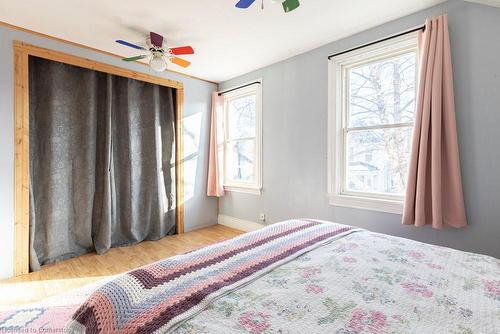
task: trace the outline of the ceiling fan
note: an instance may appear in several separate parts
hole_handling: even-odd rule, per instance
[[[282,3],[283,8],[285,12],[286,13],[290,12],[296,9],[300,6],[300,4],[298,0],[272,0],[273,3]],[[250,7],[256,0],[241,0],[235,5],[238,9],[239,8],[245,9]],[[262,0],[262,4],[261,7],[263,10],[264,6],[264,0]]]
[[[162,36],[154,32],[150,32],[149,37],[146,38],[146,43],[147,47],[140,46],[123,40],[116,40],[117,43],[139,50],[146,51],[146,54],[125,58],[121,60],[128,62],[149,58],[149,64],[150,68],[157,72],[161,72],[167,69],[167,61],[168,61],[182,67],[187,67],[191,64],[189,61],[176,57],[178,55],[194,54],[194,50],[191,46],[187,46],[171,48],[166,47],[166,39]]]

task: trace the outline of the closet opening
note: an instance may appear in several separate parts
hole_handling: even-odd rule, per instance
[[[181,83],[14,41],[15,80],[15,223],[14,262],[15,276],[25,274],[41,265],[80,255],[90,251],[105,252],[108,248],[124,246],[147,240],[157,240],[167,235],[184,233],[183,137],[182,132],[183,106],[183,87]]]

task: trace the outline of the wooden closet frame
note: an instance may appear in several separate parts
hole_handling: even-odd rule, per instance
[[[15,219],[14,260],[14,272],[15,276],[29,273],[29,240],[30,236],[29,225],[29,77],[28,60],[30,55],[50,60],[120,76],[176,89],[176,195],[176,225],[177,233],[184,233],[184,194],[183,151],[183,115],[184,93],[183,84],[179,82],[157,77],[64,53],[35,46],[14,40],[14,111],[15,133],[15,187],[14,191]]]

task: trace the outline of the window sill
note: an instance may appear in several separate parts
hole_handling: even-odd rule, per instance
[[[239,186],[235,186],[225,185],[224,188],[225,191],[229,192],[233,192],[249,194],[257,195],[261,195],[261,188],[249,187]]]
[[[329,194],[329,204],[335,206],[339,206],[352,208],[369,210],[389,213],[398,214],[403,214],[403,202],[401,201],[372,198],[354,196],[334,194]]]

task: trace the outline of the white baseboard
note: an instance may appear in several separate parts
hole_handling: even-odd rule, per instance
[[[233,228],[239,230],[246,232],[249,232],[257,230],[263,228],[265,225],[258,223],[237,218],[229,216],[219,214],[218,219],[218,224]]]
[[[205,228],[212,226],[214,226],[218,223],[204,223],[206,224],[201,224],[196,226],[188,227],[190,228],[185,228],[185,232],[189,232]]]

